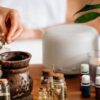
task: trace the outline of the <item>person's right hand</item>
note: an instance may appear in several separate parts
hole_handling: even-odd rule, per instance
[[[23,28],[20,21],[20,17],[18,12],[16,10],[8,8],[0,7],[0,30],[6,41],[6,42],[10,43],[11,42],[18,38],[23,30]]]

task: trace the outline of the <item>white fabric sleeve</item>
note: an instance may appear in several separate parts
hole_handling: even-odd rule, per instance
[[[0,6],[3,6],[12,8],[17,9],[20,13],[22,18],[22,22],[26,25],[31,27],[38,28],[49,26],[60,23],[63,23],[65,21],[66,15],[66,10],[67,0],[19,0],[21,1],[17,0],[0,0]]]

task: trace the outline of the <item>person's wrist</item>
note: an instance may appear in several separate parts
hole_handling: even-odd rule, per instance
[[[36,35],[37,40],[38,39],[42,39],[43,38],[44,30],[45,29],[40,28],[42,29],[35,29],[34,31]]]

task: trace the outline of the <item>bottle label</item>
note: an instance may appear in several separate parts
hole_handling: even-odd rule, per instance
[[[97,85],[95,85],[96,88],[100,88],[100,85],[95,84]]]
[[[82,72],[83,75],[89,75],[89,72]]]

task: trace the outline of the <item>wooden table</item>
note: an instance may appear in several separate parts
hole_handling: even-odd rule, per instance
[[[68,89],[68,93],[67,91],[68,95],[68,100],[96,100],[95,97],[95,90],[92,86],[91,92],[91,94],[90,98],[84,98],[81,96],[80,85],[80,81],[79,76],[64,76],[66,77],[66,81]],[[33,79],[34,82],[33,89],[32,93],[34,100],[38,100],[38,90],[40,86],[40,80],[41,72],[43,68],[43,65],[30,65],[30,74]]]

